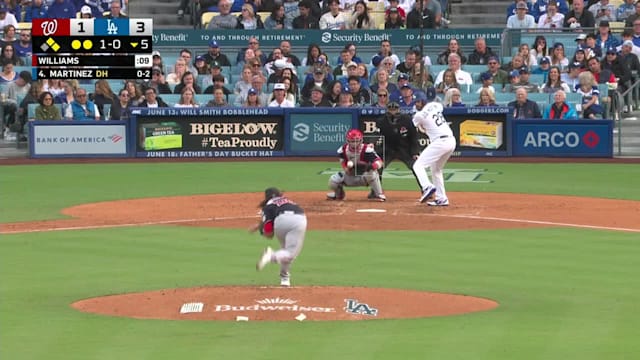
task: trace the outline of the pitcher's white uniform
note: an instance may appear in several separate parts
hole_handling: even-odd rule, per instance
[[[442,104],[435,102],[429,102],[421,109],[416,111],[413,117],[413,125],[420,131],[427,134],[430,140],[430,144],[423,150],[413,165],[413,169],[423,191],[435,186],[436,203],[439,205],[448,205],[448,200],[445,189],[444,184],[443,170],[446,163],[455,149],[456,145],[456,141],[452,131],[443,115],[443,108]],[[433,185],[430,181],[426,170],[427,167],[431,168],[433,179]]]

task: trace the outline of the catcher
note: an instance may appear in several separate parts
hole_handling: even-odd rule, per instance
[[[334,191],[327,194],[327,199],[332,200],[343,200],[345,196],[344,186],[370,186],[373,192],[372,199],[383,202],[387,200],[383,192],[378,171],[384,164],[382,160],[375,151],[373,144],[364,144],[363,139],[363,133],[357,129],[350,129],[346,135],[346,143],[341,146],[337,151],[343,171],[337,173],[332,175],[329,180],[329,188]]]
[[[265,190],[265,199],[258,205],[261,209],[262,217],[261,221],[248,229],[252,233],[259,230],[261,235],[271,239],[275,234],[280,243],[280,249],[275,251],[270,247],[266,247],[255,268],[260,271],[269,263],[276,263],[280,264],[280,286],[290,287],[290,268],[291,264],[299,254],[302,249],[306,232],[307,224],[307,219],[302,208],[298,205],[284,196],[281,191],[274,187],[270,187]]]

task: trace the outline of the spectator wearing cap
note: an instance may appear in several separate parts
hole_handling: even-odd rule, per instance
[[[52,18],[58,18],[67,19],[76,18],[77,9],[71,0],[55,0],[48,8],[47,15]],[[1,20],[1,14],[0,17]]]
[[[542,118],[542,114],[538,105],[535,101],[529,100],[527,91],[523,88],[520,88],[515,91],[516,100],[508,103],[508,106],[514,109],[513,112],[513,119],[523,119]]]
[[[406,86],[407,85],[411,86],[410,81],[408,74],[400,73],[397,79],[396,88],[395,90],[391,91],[390,92],[389,100],[392,101],[399,101],[400,97],[401,97],[401,93],[400,89]],[[394,83],[389,83],[392,84]]]
[[[412,108],[415,104],[414,90],[410,84],[404,84],[399,89],[400,93],[400,97],[396,100],[397,99],[392,99],[393,101],[397,101],[401,108]]]
[[[404,24],[406,21],[406,17],[407,13],[403,7],[400,4],[399,0],[389,0],[387,8],[385,10],[385,21],[388,21],[390,15],[392,11],[397,13],[399,17],[401,22]],[[391,9],[396,9],[394,10]]]
[[[319,19],[314,15],[312,11],[313,5],[310,0],[303,0],[298,3],[298,7],[299,15],[293,19],[292,26],[293,29],[319,29]]]
[[[563,27],[575,29],[578,28],[594,28],[596,23],[595,18],[592,12],[588,11],[585,7],[584,0],[573,0],[572,5],[572,9],[565,15],[565,19]]]
[[[636,46],[633,41],[634,36],[633,35],[633,31],[629,30],[624,30],[622,34],[622,38],[623,44],[628,41],[631,42],[632,48],[631,52],[637,56],[640,57],[640,47]],[[621,52],[622,44],[618,50]]]
[[[194,67],[196,70],[197,75],[209,75],[210,71],[209,65],[207,63],[206,58],[202,55],[197,55],[193,63]]]
[[[214,84],[214,78],[218,77],[222,77],[224,81],[225,85],[227,82],[227,78],[222,74],[222,70],[220,65],[216,62],[215,62],[211,64],[209,73],[210,77],[205,77],[202,81],[202,87],[206,88]]]
[[[553,44],[549,58],[551,66],[557,66],[564,70],[569,64],[569,60],[565,54],[564,45],[559,42]]]
[[[506,9],[506,14],[505,21],[508,21],[509,17],[517,14],[517,10],[516,8],[518,3],[522,1],[523,0],[514,0]],[[526,3],[528,7],[528,12],[531,13],[532,9],[531,10],[532,2],[526,1]]]
[[[474,42],[474,48],[473,52],[469,55],[468,59],[467,64],[472,65],[479,65],[486,64],[489,58],[493,56],[497,56],[492,50],[491,48],[486,45],[486,40],[482,37],[477,37]]]
[[[232,2],[228,0],[220,0],[218,3],[218,8],[219,14],[213,17],[208,24],[207,29],[211,30],[218,29],[236,29],[238,25],[238,18],[231,13]]]
[[[561,73],[561,79],[572,91],[579,82],[579,75],[584,69],[583,65],[579,62],[569,63],[569,67],[568,73]]]
[[[551,3],[554,7],[557,13],[561,14],[564,21],[564,15],[568,13],[569,9],[569,6],[566,0],[536,0],[530,8],[529,14],[533,15],[538,24],[541,17],[549,12],[549,6]],[[563,23],[560,23],[556,28],[561,28]]]
[[[599,22],[598,32],[596,38],[596,42],[595,47],[600,48],[603,53],[610,48],[616,48],[621,45],[622,41],[611,33],[609,21],[605,20]]]
[[[395,7],[390,7],[385,13],[385,18],[384,29],[388,30],[393,29],[406,29],[405,21],[403,17],[400,12],[401,8]]]
[[[29,22],[29,23],[33,21],[33,19],[47,18],[49,17],[48,12],[48,7],[44,0],[32,0],[29,5],[25,7],[25,14],[23,20],[25,22]]]
[[[548,76],[548,72],[549,72],[551,66],[550,61],[548,57],[544,57],[546,58],[541,59],[538,65],[539,66],[535,68],[530,72],[533,74],[542,74],[543,76],[543,80],[546,81]]]
[[[83,5],[80,10],[81,18],[88,19],[94,18],[93,9],[92,7],[88,5]]]
[[[516,4],[516,14],[509,17],[506,24],[506,27],[512,29],[532,29],[536,27],[536,23],[535,18],[531,15],[527,14],[528,10],[528,6],[525,1],[521,1]]]
[[[155,89],[157,94],[170,94],[172,93],[171,89],[168,85],[164,76],[164,72],[162,68],[154,66],[152,69],[152,75],[151,80],[147,83],[147,87],[151,87]],[[131,95],[133,100],[135,97],[135,93]]]
[[[554,120],[559,119],[578,119],[578,115],[573,106],[566,102],[566,95],[567,91],[563,90],[558,90],[554,92],[554,101],[544,110],[542,118]]]
[[[340,11],[340,0],[329,0],[328,4],[329,8],[329,12],[326,13],[320,17],[319,22],[319,29],[326,30],[343,30],[347,29],[348,23],[348,19],[346,14]]]
[[[633,28],[633,25],[636,19],[640,19],[640,1],[636,1],[634,7],[635,5],[635,13],[632,13],[634,14],[628,16],[625,22],[625,28]]]
[[[562,28],[564,20],[564,14],[559,12],[558,11],[558,5],[555,1],[549,1],[546,5],[544,13],[540,14],[537,18],[538,23],[537,27],[541,29],[557,29],[559,32]],[[534,8],[539,3],[534,4]],[[532,16],[536,17],[535,15]]]
[[[631,83],[631,71],[628,67],[626,63],[621,61],[618,57],[616,48],[612,47],[607,49],[605,57],[601,63],[602,70],[608,70],[612,72],[617,80],[618,86],[618,90],[621,94],[630,87]]]
[[[359,105],[355,104],[354,103],[350,90],[348,86],[342,86],[341,89],[338,102],[335,106],[336,107],[344,108],[359,107]]]
[[[504,88],[509,82],[509,74],[507,71],[500,68],[500,59],[496,56],[492,56],[494,57],[490,57],[487,63],[487,73],[491,74],[492,78],[492,82],[495,86],[499,86],[500,89],[504,89]]]
[[[245,99],[242,105],[242,107],[265,107],[265,104],[262,103],[257,90],[253,88],[249,88],[246,95]]]
[[[311,94],[311,90],[316,87],[321,87],[325,94],[328,93],[330,85],[330,81],[325,71],[321,68],[315,68],[311,78],[307,78],[301,90],[302,102],[309,101]]]
[[[273,100],[268,105],[268,107],[272,107],[291,108],[295,107],[295,103],[287,99],[286,98],[286,89],[285,84],[281,83],[275,83],[273,90]]]
[[[221,52],[219,43],[214,40],[210,40],[208,46],[209,44],[208,52],[202,55],[209,66],[210,66],[215,62],[222,66],[232,66],[227,56]]]
[[[627,67],[631,70],[632,74],[640,74],[640,62],[637,56],[633,52],[633,46],[634,48],[633,42],[629,40],[625,40],[622,45],[618,57],[619,61],[625,63]],[[637,75],[633,76],[636,81]]]
[[[510,93],[514,93],[515,91],[521,87],[520,84],[520,72],[517,70],[512,70],[509,74],[509,84],[505,87],[504,92]]]
[[[546,82],[540,87],[540,92],[545,93],[554,93],[558,90],[562,90],[566,92],[572,91],[568,84],[563,81],[561,75],[561,69],[556,66],[552,66],[549,71]]]
[[[267,94],[263,92],[265,80],[262,76],[258,75],[253,75],[251,79],[251,87],[257,91],[257,95],[260,99],[260,101],[265,107],[269,102],[269,98],[270,94]],[[234,104],[236,106],[241,106],[247,99],[248,94],[241,94],[236,96]]]
[[[448,70],[453,70],[457,82],[460,86],[465,85],[468,87],[473,83],[470,73],[462,70],[460,57],[456,54],[453,53],[449,55],[448,62]],[[436,87],[443,81],[444,69],[438,73],[435,82]]]
[[[518,82],[519,87],[523,87],[524,88],[530,93],[537,93],[541,90],[540,89],[538,84],[535,84],[530,81],[530,72],[529,70],[525,65],[518,70],[520,76],[519,77],[519,84]]]
[[[594,4],[589,7],[589,11],[593,14],[596,24],[602,21],[616,21],[616,10],[614,5],[610,4],[610,0],[601,0]]]
[[[578,34],[574,41],[575,41],[578,48],[585,46],[586,36],[588,36],[584,33],[580,33],[582,34]]]
[[[493,79],[493,75],[489,72],[487,71],[480,74],[479,79],[482,85],[482,86],[477,89],[476,93],[480,94],[480,93],[483,89],[487,89],[489,91],[493,93],[495,93],[495,89],[493,85],[494,80]]]
[[[624,2],[617,7],[616,12],[616,20],[620,22],[623,22],[627,20],[629,16],[633,15],[636,11],[636,8],[634,3],[637,1],[634,0],[624,0]]]
[[[325,97],[325,91],[323,87],[319,86],[314,86],[310,91],[310,96],[308,100],[302,100],[301,107],[331,107],[331,105]]]
[[[437,19],[437,14],[433,12],[430,8],[430,3],[433,3],[429,0],[422,0],[423,7],[422,11],[419,9],[420,1],[416,1],[414,5],[412,10],[407,14],[406,21],[406,27],[409,29],[419,29],[422,22],[423,28],[428,29],[433,29],[437,27],[439,23],[439,19]]]

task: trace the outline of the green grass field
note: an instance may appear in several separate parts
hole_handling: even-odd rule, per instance
[[[336,285],[403,288],[473,295],[495,299],[501,305],[494,311],[449,317],[403,320],[380,320],[347,322],[240,322],[138,320],[79,313],[68,305],[76,300],[100,295],[202,285],[271,285],[278,279],[275,266],[257,274],[253,265],[266,241],[240,230],[164,226],[120,228],[0,235],[0,359],[309,359],[634,359],[640,354],[640,344],[635,333],[640,325],[640,313],[635,310],[640,298],[640,234],[565,228],[467,231],[333,232],[309,229],[303,252],[293,267],[295,285]],[[175,163],[12,166],[0,166],[0,223],[63,218],[60,210],[71,205],[117,199],[211,193],[259,192],[272,185],[291,191],[324,191],[328,176],[320,173],[336,163],[300,162]],[[640,166],[609,164],[554,164],[450,163],[448,169],[478,170],[476,182],[447,182],[447,191],[526,192],[640,200]],[[414,190],[414,179],[394,176],[385,179],[385,190]],[[390,164],[400,176],[404,170],[399,162]]]

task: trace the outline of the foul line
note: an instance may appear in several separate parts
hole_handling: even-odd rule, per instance
[[[633,229],[627,228],[613,227],[590,225],[577,224],[545,221],[531,220],[521,219],[503,218],[482,216],[470,215],[456,215],[434,214],[423,214],[428,216],[447,217],[460,218],[480,220],[487,220],[507,222],[512,222],[533,224],[557,226],[592,229],[603,230],[608,230],[632,232],[640,232],[640,229]]]
[[[254,219],[259,217],[255,215],[253,216],[219,217],[167,220],[132,223],[98,225],[76,226],[11,231],[0,231],[0,234],[34,233],[56,231],[87,230],[127,227],[160,225],[210,221],[220,221],[233,220]],[[393,215],[398,215],[427,216],[457,218],[494,221],[519,223],[579,228],[601,230],[620,231],[640,233],[640,229],[578,224],[547,221],[506,218],[484,216],[457,214],[438,214],[414,213],[400,214],[394,211]],[[347,209],[343,208],[338,214],[329,214],[321,213],[313,214],[313,216],[341,216],[347,213]]]

